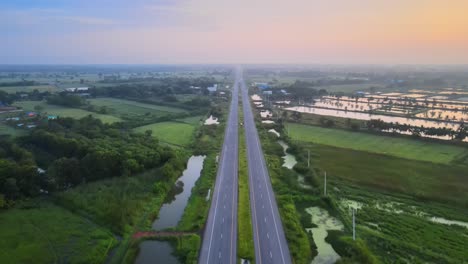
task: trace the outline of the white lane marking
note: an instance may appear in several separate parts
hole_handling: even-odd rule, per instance
[[[266,224],[266,218],[265,216],[264,221]]]
[[[271,211],[272,216],[278,241],[278,244],[280,248],[280,251],[283,263],[286,263],[284,257],[283,249],[280,242],[280,238],[278,229],[275,217],[274,215],[272,203],[270,195],[270,191],[267,184],[267,180],[265,172],[266,172],[266,166],[264,162],[260,157],[263,170],[262,169],[263,178],[264,182],[267,187],[267,193],[270,205]],[[256,138],[257,148],[259,151],[260,152],[256,152],[260,154],[262,150],[259,144],[258,133],[257,133]]]
[[[270,250],[269,255],[270,253],[270,258],[272,258],[272,252]]]
[[[220,236],[222,240],[223,237],[223,234],[221,232]]]
[[[219,197],[220,188],[221,188],[224,177],[224,174],[221,172],[224,170],[225,160],[226,146],[225,142],[228,142],[227,137],[229,137],[232,125],[228,125],[226,130],[225,133],[226,137],[223,143],[220,160],[221,164],[216,179],[220,178],[218,183],[217,181],[215,186],[216,192],[216,197],[215,208],[212,226],[210,236],[209,248],[208,249],[207,263],[209,263],[211,247],[213,238],[214,227],[216,222],[217,212]],[[231,101],[230,113],[228,119],[228,124],[230,124],[233,117],[237,117],[236,116],[232,110],[234,110],[234,104],[237,103],[238,105],[238,101],[234,99],[234,100]],[[224,216],[223,218],[223,224],[224,222]],[[212,195],[215,195],[215,191],[214,194]],[[237,120],[236,123],[237,125]]]
[[[262,204],[262,209],[264,209],[264,204]]]
[[[221,258],[221,251],[219,251],[218,258]]]
[[[269,234],[267,231],[267,238],[270,239]]]
[[[272,215],[279,246],[280,247],[281,255],[283,263],[286,263],[284,257],[283,249],[281,245],[280,240],[278,228],[274,214],[270,195],[270,191],[267,184],[266,173],[266,167],[265,162],[262,158],[263,153],[259,143],[258,132],[254,133],[253,137],[255,142],[257,146],[257,154],[260,154],[260,162],[261,164],[264,183],[266,187]],[[249,131],[248,127],[252,127],[251,129],[256,131],[255,126],[254,128],[253,117],[251,111],[251,107],[247,106],[248,105],[244,103],[245,107],[243,111],[247,113],[245,123],[245,129]],[[243,97],[244,101],[247,101],[245,92],[243,89]]]

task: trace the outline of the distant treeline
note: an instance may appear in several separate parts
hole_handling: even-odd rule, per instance
[[[4,87],[21,86],[32,86],[38,84],[37,82],[33,81],[28,81],[22,80],[24,81],[12,82],[4,82],[0,83],[0,87]]]
[[[395,123],[392,122],[388,123],[383,121],[379,119],[373,119],[367,122],[367,126],[369,130],[389,131],[392,130],[411,133],[414,136],[419,137],[423,134],[429,136],[448,136],[452,139],[463,140],[468,136],[468,130],[466,126],[462,123],[458,129],[454,130],[447,128],[438,128],[432,127],[428,128],[424,127],[416,127],[405,124]]]

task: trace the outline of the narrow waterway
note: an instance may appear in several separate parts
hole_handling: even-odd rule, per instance
[[[180,264],[179,260],[173,254],[174,249],[172,247],[170,243],[166,241],[161,241],[150,240],[140,243],[140,251],[135,262],[135,263],[140,264],[158,263],[171,264]]]
[[[313,239],[317,247],[317,256],[313,259],[312,264],[331,264],[336,262],[340,257],[329,243],[328,244],[325,240],[328,234],[327,230],[343,230],[344,226],[339,220],[329,215],[328,211],[325,210],[319,207],[311,207],[306,209],[306,211],[311,217],[311,222],[317,226],[317,227],[305,229],[309,232],[312,232]]]
[[[179,193],[174,196],[169,198],[170,202],[163,204],[159,212],[159,217],[154,221],[152,226],[154,230],[160,230],[176,226],[178,222],[181,218],[189,198],[191,194],[191,191],[199,177],[202,169],[205,156],[193,156],[188,160],[187,169],[183,173],[183,174],[176,182],[176,186],[182,186],[183,190]]]
[[[153,222],[152,227],[155,230],[161,230],[173,227],[175,227],[181,218],[190,197],[192,189],[199,178],[203,167],[205,156],[192,156],[188,161],[187,168],[183,173],[181,177],[177,179],[172,195],[169,196],[166,202],[161,208],[159,212],[159,217]],[[149,240],[141,243],[139,253],[135,262],[137,264],[162,263],[179,264],[178,259],[172,255],[173,249],[169,242],[165,241],[153,241]]]

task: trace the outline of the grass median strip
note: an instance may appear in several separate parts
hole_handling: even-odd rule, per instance
[[[247,160],[244,129],[242,127],[239,131],[239,178],[238,215],[238,258],[247,259],[253,264],[254,256],[254,248],[252,226],[251,220],[250,205],[249,194]],[[240,122],[243,123],[243,119],[242,112],[239,110]]]

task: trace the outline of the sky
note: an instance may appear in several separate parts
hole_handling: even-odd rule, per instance
[[[468,64],[468,0],[255,0],[49,0],[0,0],[0,64],[163,64],[192,63],[289,63],[312,64]]]

